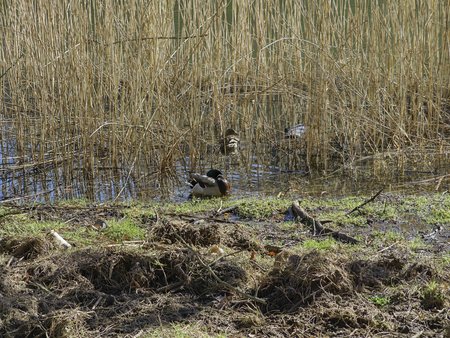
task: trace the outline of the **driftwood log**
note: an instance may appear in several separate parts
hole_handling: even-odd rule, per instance
[[[329,229],[324,227],[322,223],[309,215],[304,209],[300,207],[299,203],[296,200],[292,205],[292,210],[296,218],[300,220],[304,224],[310,228],[312,233],[314,236],[327,235],[333,237],[334,239],[345,243],[356,244],[358,243],[358,240],[343,233]]]

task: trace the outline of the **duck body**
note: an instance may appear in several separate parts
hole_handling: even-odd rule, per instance
[[[194,197],[219,197],[228,195],[231,188],[229,183],[220,171],[215,169],[210,169],[206,175],[196,174],[197,173],[191,174],[191,180],[190,184],[192,188],[192,193],[190,194]]]
[[[285,128],[285,138],[287,139],[291,139],[300,138],[304,137],[304,136],[306,132],[306,126],[303,124],[297,124],[299,125],[295,125],[289,128]]]
[[[220,150],[222,154],[227,155],[234,154],[238,151],[239,141],[239,136],[237,132],[233,129],[229,128],[230,129],[227,129],[220,143]]]

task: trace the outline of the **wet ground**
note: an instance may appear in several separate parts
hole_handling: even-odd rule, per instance
[[[450,333],[449,313],[450,297],[449,198],[447,194],[401,195],[383,193],[373,201],[347,216],[347,212],[362,204],[368,197],[324,198],[304,198],[299,202],[307,212],[328,227],[357,239],[359,243],[352,245],[333,240],[330,236],[314,236],[308,226],[293,219],[289,200],[280,198],[196,201],[181,203],[95,205],[84,202],[21,206],[3,206],[0,219],[0,335],[7,337],[101,337],[110,336],[133,337],[295,337],[380,337],[448,337]],[[53,228],[73,245],[71,249],[63,250],[48,232]],[[98,220],[104,221],[108,227],[103,228]]]

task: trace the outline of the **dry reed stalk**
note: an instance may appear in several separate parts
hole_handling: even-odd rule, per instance
[[[410,1],[374,3],[367,0],[356,2],[346,0],[294,1],[186,1],[176,0],[159,2],[121,1],[109,3],[56,1],[38,2],[19,0],[2,2],[0,9],[3,43],[0,50],[2,99],[0,103],[2,114],[13,122],[13,132],[7,137],[16,139],[14,155],[40,162],[70,154],[74,159],[63,163],[63,176],[72,178],[76,166],[82,166],[87,178],[97,176],[99,164],[123,168],[141,178],[151,167],[163,171],[172,170],[188,148],[191,171],[196,169],[213,141],[230,126],[240,130],[242,139],[251,144],[269,143],[282,138],[284,128],[299,123],[307,124],[307,161],[311,167],[325,169],[333,165],[333,153],[338,152],[343,162],[351,162],[363,155],[388,151],[399,151],[408,147],[423,149],[430,143],[444,145],[443,152],[448,151],[448,125],[450,117],[448,10],[442,1],[414,2]]]

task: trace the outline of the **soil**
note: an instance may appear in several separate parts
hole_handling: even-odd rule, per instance
[[[429,243],[426,250],[412,250],[404,243],[394,242],[390,245],[376,246],[371,228],[358,229],[359,245],[341,244],[330,250],[302,249],[301,243],[314,237],[299,223],[297,229],[286,231],[280,227],[280,214],[268,219],[248,222],[236,216],[203,214],[189,216],[165,215],[141,218],[141,224],[147,231],[146,240],[122,245],[101,245],[94,247],[79,247],[64,251],[48,237],[4,237],[0,242],[0,337],[45,337],[142,336],[167,325],[177,323],[201,325],[204,334],[215,336],[222,334],[232,337],[369,337],[374,336],[397,337],[450,337],[449,292],[449,265],[439,266],[443,247],[448,251],[448,234]],[[43,207],[39,210],[26,210],[32,217],[65,221],[78,217],[80,225],[86,219],[122,217],[122,209],[110,207],[101,209]],[[340,229],[354,235],[354,228]]]

